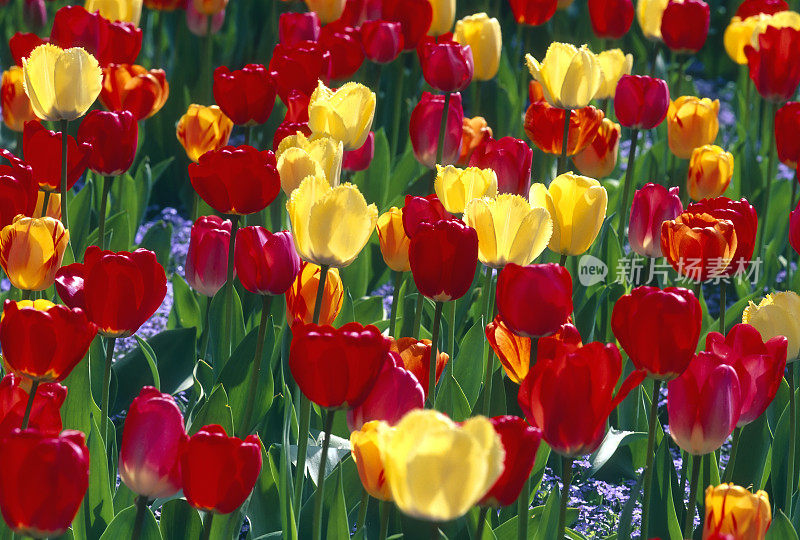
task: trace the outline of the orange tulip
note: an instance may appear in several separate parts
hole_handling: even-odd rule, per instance
[[[744,488],[733,484],[722,484],[715,487],[710,485],[705,491],[705,516],[703,534],[703,540],[711,540],[715,538],[729,538],[755,540],[764,540],[770,525],[772,516],[769,498],[766,492],[760,490],[755,494]]]
[[[26,94],[23,87],[23,69],[17,66],[12,66],[2,74],[2,85],[0,88],[0,100],[1,104],[3,121],[9,129],[18,132],[23,132],[25,122],[36,119],[30,100]]]
[[[597,179],[606,177],[612,173],[616,166],[617,162],[621,129],[620,125],[604,117],[596,136],[586,148],[573,156],[573,163],[582,175]]]
[[[377,227],[379,239],[380,249],[385,262],[391,269],[397,272],[405,272],[410,271],[409,252],[410,240],[405,232],[402,219],[402,210],[395,207],[393,207],[378,218]]]
[[[425,339],[420,340],[410,337],[403,337],[392,341],[390,350],[398,353],[402,359],[405,369],[412,372],[419,381],[429,381],[431,350],[431,340]],[[437,356],[436,365],[436,380],[437,384],[445,366],[449,360],[449,355],[440,351]],[[427,398],[428,384],[421,384]]]
[[[702,282],[714,277],[723,275],[732,260],[737,248],[737,237],[733,223],[729,220],[715,218],[708,214],[693,214],[684,212],[672,220],[663,222],[661,228],[661,237],[662,253],[677,272],[695,282]]]
[[[291,326],[297,321],[301,321],[306,324],[312,323],[321,270],[319,266],[306,262],[302,262],[301,269],[292,285],[285,295],[287,307],[287,320]],[[343,286],[337,268],[330,268],[327,274],[321,307],[319,325],[331,325],[339,314],[343,301]]]
[[[463,118],[463,131],[460,155],[456,164],[461,167],[468,167],[472,154],[479,146],[492,137],[493,133],[484,117],[476,116],[475,118]]]
[[[544,152],[556,155],[561,155],[566,110],[551,106],[545,101],[539,101],[531,104],[526,113],[524,123],[525,132],[538,148]],[[604,118],[604,112],[591,106],[570,110],[570,124],[568,140],[567,154],[571,156],[576,154],[588,146],[596,136]]]
[[[504,323],[498,314],[495,319],[486,326],[485,333],[490,345],[500,361],[508,377],[516,384],[520,384],[527,374],[530,367],[530,354],[531,338],[514,334]]]
[[[227,144],[234,124],[221,110],[218,106],[203,106],[191,103],[188,110],[179,120],[176,131],[177,137],[184,148],[190,160],[197,162],[204,153],[211,151],[218,150]]]
[[[169,87],[164,71],[160,69],[148,70],[139,65],[131,64],[111,64],[104,68],[103,86],[99,97],[104,106],[112,111],[129,110],[137,120],[148,118],[157,113],[164,105],[169,95]]]

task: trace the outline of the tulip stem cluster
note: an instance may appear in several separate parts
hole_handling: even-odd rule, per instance
[[[98,245],[102,251],[105,249],[105,231],[107,207],[108,198],[113,178],[110,175],[103,178],[103,185],[99,211],[98,238]],[[43,212],[46,212],[46,206],[43,207]]]
[[[692,475],[690,483],[690,489],[689,498],[687,504],[683,538],[692,538],[693,534],[695,514],[695,506],[699,480],[701,464],[703,457],[702,455],[692,455],[691,465],[692,471]],[[684,460],[684,468],[687,462]]]
[[[325,418],[324,435],[319,468],[317,485],[315,494],[313,530],[314,540],[321,540],[322,536],[322,508],[324,496],[324,486],[327,461],[327,455],[329,447],[332,428],[335,415],[335,410],[330,410],[325,413]]]
[[[25,430],[28,426],[32,407],[35,397],[39,383],[39,379],[33,379],[32,381],[28,399],[21,426],[21,429]]]
[[[648,431],[648,438],[646,458],[646,463],[644,473],[642,506],[641,537],[648,538],[647,534],[649,523],[650,497],[652,482],[654,451],[655,441],[656,421],[658,414],[658,401],[661,385],[661,381],[654,378],[652,392]]]
[[[443,302],[437,300],[435,307],[432,331],[431,353],[429,371],[428,395],[431,408],[435,408],[436,374],[438,342],[441,318],[443,307]]]
[[[639,134],[639,129],[634,128],[632,131],[630,148],[628,158],[624,183],[622,187],[622,196],[618,213],[619,223],[618,236],[619,240],[624,238],[626,224],[633,180],[632,180],[636,150]]]
[[[105,362],[102,390],[101,419],[103,441],[107,444],[108,417],[111,369],[113,354],[116,342],[116,337],[110,337],[106,339]]]

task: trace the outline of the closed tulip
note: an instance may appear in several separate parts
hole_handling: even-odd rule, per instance
[[[32,121],[27,123],[23,132],[23,151],[25,159],[25,163],[31,167],[34,180],[38,183],[41,190],[48,191],[56,191],[60,189],[62,166],[60,159],[52,159],[52,156],[61,156],[61,151],[63,134],[54,132],[47,129],[39,122]],[[84,173],[89,163],[92,150],[91,145],[84,143],[78,143],[71,135],[67,135],[67,190],[71,189]]]
[[[534,79],[541,83],[546,101],[552,106],[564,109],[576,109],[587,106],[600,90],[603,80],[603,74],[600,62],[597,56],[584,45],[579,49],[568,43],[554,42],[549,46],[545,57],[541,63],[529,54],[526,55],[526,62],[529,70]]]
[[[462,91],[472,80],[474,72],[474,63],[472,50],[469,45],[463,45],[452,39],[451,33],[437,39],[429,37],[424,38],[417,48],[424,79],[435,89],[447,93]]]
[[[422,223],[411,239],[409,249],[409,260],[414,281],[420,293],[437,302],[445,302],[460,298],[466,294],[472,284],[478,260],[478,237],[476,231],[459,220],[443,220],[430,223]]]
[[[683,159],[689,159],[694,149],[714,142],[719,130],[718,114],[719,110],[719,100],[713,100],[691,96],[681,96],[670,103],[667,115],[668,139],[669,148],[676,157]]]
[[[760,21],[761,16],[755,15],[743,19],[735,15],[726,28],[723,37],[723,41],[726,52],[733,62],[740,65],[747,65],[747,57],[744,52],[744,48],[751,43],[753,34]]]
[[[630,75],[634,57],[630,54],[625,54],[619,49],[612,49],[600,52],[596,55],[602,70],[602,81],[599,89],[595,96],[598,100],[614,98],[617,85],[623,75]]]
[[[399,22],[401,25],[405,50],[411,50],[416,48],[420,40],[429,32],[433,18],[433,8],[430,0],[383,0],[381,10],[381,18],[388,21]]]
[[[397,58],[404,48],[404,43],[402,31],[402,26],[399,22],[395,22],[382,20],[374,20],[364,22],[361,27],[361,39],[366,57],[374,62],[383,64],[391,62]]]
[[[96,58],[101,68],[113,63],[133,63],[139,54],[142,46],[143,32],[132,23],[110,21],[96,12],[90,12],[81,6],[64,6],[55,13],[49,42],[63,49],[82,48]],[[80,67],[92,71],[90,62]]]
[[[497,177],[499,193],[510,193],[524,196],[528,193],[530,186],[531,171],[533,152],[529,146],[522,140],[507,136],[497,140],[493,139],[490,132],[487,139],[475,149],[469,161],[469,166],[495,170]]]
[[[693,54],[701,50],[707,38],[710,21],[710,6],[702,0],[670,0],[663,12],[661,22],[661,32],[663,41],[668,48],[675,52]]]
[[[790,212],[790,217],[788,237],[790,244],[796,252],[800,253],[800,202],[796,208]]]
[[[347,414],[347,420],[348,428],[352,431],[356,431],[362,428],[364,424],[371,421],[380,420],[392,425],[396,424],[405,414],[414,409],[423,408],[425,396],[422,386],[417,378],[412,372],[405,368],[399,353],[390,352],[374,384],[360,403],[348,409]]]
[[[705,145],[692,150],[688,172],[687,188],[691,199],[697,200],[722,196],[727,188],[733,175],[734,159],[732,154],[715,145]]]
[[[0,157],[4,158],[9,164],[0,164],[0,229],[12,223],[18,214],[33,215],[36,208],[38,186],[33,177],[31,167],[5,149],[0,149]]]
[[[29,413],[28,427],[50,436],[56,436],[62,431],[62,423],[60,409],[67,397],[67,388],[57,383],[44,383],[37,386],[36,395]],[[30,389],[23,388],[25,379],[17,374],[9,373],[0,380],[0,439],[8,435],[21,426],[29,398]]]
[[[197,509],[220,514],[228,514],[240,507],[250,495],[258,478],[262,464],[261,442],[257,435],[250,435],[243,440],[232,436],[228,436],[223,427],[218,425],[208,425],[203,427],[184,443],[180,455],[180,464],[183,492],[188,503]]]
[[[228,3],[228,0],[190,0],[191,3],[194,9],[201,14],[207,16],[213,16],[223,11],[226,7]]]
[[[0,447],[0,459],[4,465],[4,473],[0,478],[0,511],[8,527],[18,535],[31,536],[39,538],[56,537],[66,532],[80,507],[88,487],[90,457],[83,433],[71,430],[64,431],[57,435],[49,435],[33,429],[15,431],[2,439]]]
[[[661,25],[663,14],[670,0],[638,0],[636,7],[636,14],[638,22],[644,36],[649,40],[658,41],[662,41]]]
[[[409,254],[409,248],[410,240],[406,234],[403,226],[402,211],[396,207],[391,207],[388,211],[380,215],[377,222],[377,230],[379,238],[379,245],[384,261],[393,271],[400,272],[405,272],[410,271]]]
[[[751,301],[744,311],[742,317],[742,322],[756,328],[765,342],[777,336],[784,336],[788,339],[787,350],[787,362],[794,362],[800,355],[800,296],[792,291],[770,293],[757,304]]]
[[[537,355],[537,360],[520,386],[518,401],[528,421],[532,426],[541,430],[543,440],[556,452],[563,456],[574,457],[586,455],[594,451],[600,444],[605,436],[608,416],[627,395],[634,388],[644,379],[644,372],[638,370],[631,373],[621,384],[618,391],[614,392],[622,373],[621,357],[615,345],[593,342],[577,348],[570,347],[552,339],[552,345]]]
[[[696,350],[702,326],[702,310],[699,302],[692,292],[683,288],[669,287],[663,290],[656,287],[643,286],[635,288],[631,293],[622,296],[614,305],[611,321],[612,330],[619,343],[628,355],[636,368],[646,371],[650,377],[661,380],[668,380],[676,378],[686,369]]]
[[[312,95],[309,104],[309,126],[313,134],[321,136],[328,136],[343,142],[345,150],[359,149],[364,143],[370,131],[375,111],[376,98],[375,93],[365,86],[358,83],[347,83],[335,91],[330,90],[321,82]]]
[[[547,246],[553,231],[553,223],[548,211],[541,207],[532,207],[526,199],[517,195],[503,194],[493,198],[477,198],[470,201],[464,212],[464,219],[467,225],[475,229],[478,236],[478,258],[483,264],[493,268],[502,268],[510,262],[523,266],[529,264],[541,254]]]
[[[452,213],[463,213],[467,204],[474,199],[484,197],[497,197],[497,177],[493,169],[480,169],[476,167],[471,167],[464,169],[459,169],[451,165],[444,167],[437,165],[437,173],[434,183],[436,193],[446,210]]]
[[[365,327],[358,323],[349,323],[338,329],[314,324],[295,324],[292,328],[293,337],[289,354],[289,368],[300,389],[307,398],[322,407],[334,408],[357,405],[366,397],[375,383],[388,357],[390,340],[382,335],[376,327],[371,325]]]
[[[735,369],[728,365],[719,363],[715,355],[707,352],[700,352],[692,360],[682,375],[668,383],[667,409],[669,418],[670,434],[677,445],[683,450],[693,455],[703,455],[714,451],[720,447],[732,432],[738,423],[741,406],[740,382]]]
[[[703,533],[703,540],[709,540],[713,538],[726,537],[737,539],[744,538],[755,540],[764,540],[772,520],[771,506],[768,495],[765,491],[759,490],[754,494],[745,488],[731,484],[721,484],[715,487],[711,486],[707,487],[705,494],[705,515]]]
[[[258,151],[249,145],[235,147],[225,146],[217,150],[211,150],[203,154],[196,163],[190,164],[188,170],[192,186],[201,198],[214,209],[223,214],[245,215],[259,212],[268,206],[277,196],[280,191],[280,179],[276,165],[275,156],[271,150]]]
[[[187,440],[182,413],[171,395],[163,393],[152,387],[146,385],[131,403],[125,421],[119,457],[119,472],[121,480],[135,493],[147,499],[170,497],[182,489],[180,456],[182,448]]]
[[[705,199],[690,205],[686,208],[687,213],[693,213],[697,214],[704,213],[719,219],[728,220],[733,224],[737,239],[736,248],[731,263],[722,275],[742,275],[748,267],[752,258],[755,246],[756,235],[758,224],[758,218],[754,207],[744,198],[738,201],[733,201],[725,197],[717,197],[712,199]]]
[[[274,105],[276,94],[276,89],[274,81],[265,67],[259,64],[247,64],[243,69],[231,71],[225,66],[220,66],[215,69],[213,91],[215,100],[222,110],[235,124],[250,126],[265,123],[269,117]]]
[[[148,70],[141,66],[133,64],[112,64],[104,68],[103,86],[100,95],[100,101],[108,109],[114,111],[128,110],[132,113],[137,121],[151,117],[163,107],[169,97],[169,86],[164,71],[160,69]]]
[[[592,142],[584,149],[572,157],[573,163],[581,174],[594,178],[603,178],[608,176],[616,169],[621,129],[620,125],[605,117]]]
[[[696,214],[685,212],[674,219],[662,222],[661,237],[661,247],[663,255],[678,273],[695,282],[700,282],[726,274],[726,270],[731,263],[737,248],[737,237],[733,223],[729,220],[716,218],[704,213]]]
[[[359,69],[365,60],[365,54],[361,43],[360,30],[339,20],[338,22],[326,25],[322,28],[319,39],[319,44],[330,51],[331,55],[328,77],[333,80],[345,80],[351,78]]]
[[[488,126],[486,119],[480,116],[470,118],[463,118],[463,128],[460,155],[456,164],[461,167],[468,166],[472,155],[480,146],[485,146],[487,142],[492,136],[492,128]]]
[[[641,129],[651,129],[660,125],[667,115],[670,105],[669,88],[664,80],[646,76],[639,76],[623,75],[616,88],[616,92],[614,96],[614,112],[621,125],[632,128]]]
[[[412,146],[416,159],[423,165],[432,169],[437,165],[436,160],[441,122],[445,98],[441,95],[423,92],[422,97],[411,113],[409,128]],[[459,156],[461,144],[462,128],[464,116],[461,95],[457,93],[452,93],[449,100],[443,147],[442,159],[439,165],[446,165],[455,163]]]
[[[393,430],[379,430],[379,447],[393,501],[404,514],[420,519],[439,522],[447,521],[463,516],[491,488],[503,471],[504,452],[502,444],[490,421],[483,416],[475,416],[458,425],[438,411],[421,409],[408,413]],[[470,474],[450,474],[454,467]]]
[[[91,147],[88,166],[91,170],[101,175],[108,176],[117,176],[127,172],[134,160],[138,144],[138,125],[132,113],[127,111],[113,112],[94,110],[89,113],[81,123],[77,135],[78,143],[88,143]]]
[[[19,289],[35,291],[44,290],[53,285],[57,271],[61,265],[69,239],[69,231],[65,230],[61,222],[52,218],[31,218],[20,215],[0,231],[0,265],[13,285]]]
[[[405,369],[412,373],[418,381],[428,381],[430,372],[431,354],[432,341],[428,339],[424,339],[418,340],[411,337],[402,337],[396,340],[392,340],[390,350],[398,354]],[[449,360],[449,354],[437,350],[436,359],[436,371],[435,376],[437,384],[443,371]],[[427,400],[428,384],[422,384],[423,394]]]
[[[533,338],[537,338],[554,334],[566,321],[573,311],[572,294],[572,279],[569,273],[563,266],[554,264],[539,264],[523,266],[510,263],[500,273],[497,280],[496,301],[499,314],[506,326],[516,334]]]
[[[775,115],[774,122],[774,136],[779,160],[792,169],[796,169],[800,160],[800,142],[794,135],[800,127],[800,102],[789,102],[778,109]]]
[[[534,465],[537,451],[541,440],[541,431],[527,424],[523,419],[515,416],[506,415],[489,419],[501,440],[504,451],[504,461],[503,472],[486,494],[482,498],[479,504],[492,507],[509,506],[518,498],[524,484],[527,480]]]
[[[375,139],[374,132],[371,131],[363,145],[357,149],[348,151],[343,153],[342,168],[348,172],[356,172],[366,170],[370,165],[374,156],[375,146]]]
[[[351,431],[350,438],[351,454],[364,489],[374,498],[384,501],[391,501],[391,494],[386,479],[384,464],[381,456],[379,431],[383,429],[392,429],[382,422],[378,421],[372,421],[365,423],[359,430]]]
[[[535,184],[531,187],[530,198],[531,205],[547,208],[553,221],[553,232],[549,244],[550,249],[555,252],[567,255],[578,255],[584,253],[594,241],[601,227],[606,214],[607,200],[607,193],[597,180],[571,173],[565,173],[553,180],[548,188],[541,184]]]
[[[291,233],[287,231],[281,231],[273,234],[263,227],[243,227],[237,235],[234,258],[236,272],[244,288],[255,294],[266,295],[283,295],[292,286],[300,270],[300,260],[295,249]]]
[[[570,124],[567,142],[567,156],[573,156],[586,148],[595,138],[604,118],[604,114],[601,110],[591,106],[569,111],[555,107],[543,100],[531,103],[526,113],[524,121],[524,128],[527,135],[539,149],[546,153],[559,156],[562,152],[565,114],[570,114]]]
[[[278,146],[276,153],[277,167],[281,182],[281,187],[286,195],[290,195],[307,176],[316,176],[325,178],[332,187],[338,187],[342,168],[344,151],[342,142],[330,137],[316,137],[310,140],[303,134],[298,132],[283,139]]]
[[[142,0],[86,0],[84,8],[90,12],[98,11],[101,16],[111,21],[130,22],[138,26],[140,20],[143,4]]]
[[[311,96],[320,82],[328,82],[331,60],[331,53],[325,48],[315,42],[305,41],[293,46],[288,46],[280,43],[275,46],[269,65],[269,71],[275,74],[275,80],[278,94],[284,103],[288,102],[292,90],[296,90],[306,96]]]
[[[304,41],[317,41],[321,30],[321,22],[319,16],[313,11],[300,13],[288,12],[280,14],[278,22],[279,42],[290,47],[294,46]]]
[[[502,46],[501,26],[496,18],[491,18],[484,12],[462,18],[458,21],[455,28],[455,40],[462,44],[470,46],[473,55],[474,65],[474,79],[481,81],[491,80],[498,72]]]
[[[668,189],[661,185],[650,182],[635,192],[631,209],[628,236],[631,249],[639,255],[656,258],[662,256],[661,239],[661,228],[664,221],[673,220],[679,215],[683,213],[683,207],[679,194],[679,188],[673,187]]]
[[[56,289],[61,300],[69,307],[83,309],[90,321],[96,324],[100,333],[108,337],[128,337],[137,331],[140,326],[152,316],[164,300],[166,293],[166,274],[152,251],[140,248],[132,252],[116,252],[100,250],[96,245],[86,248],[84,263],[74,263],[59,269],[56,279]]]
[[[518,24],[522,24],[530,26],[539,26],[545,23],[553,17],[558,5],[558,0],[508,0],[514,17]]]
[[[297,320],[307,324],[313,321],[321,270],[318,265],[301,261],[300,269],[292,285],[285,294],[287,309],[287,321],[292,326]],[[322,306],[320,310],[320,325],[332,325],[343,305],[343,285],[337,269],[332,267],[327,273],[322,300]]]
[[[433,194],[426,197],[422,197],[406,195],[405,200],[405,204],[402,210],[402,217],[403,225],[406,235],[410,238],[414,236],[419,229],[422,223],[433,223],[440,220],[453,219],[452,215],[448,213],[436,195]]]
[[[341,16],[347,0],[305,0],[306,5],[310,11],[314,12],[319,16],[320,20],[323,24],[327,24],[337,20]]]
[[[218,150],[227,145],[233,125],[232,121],[224,114],[218,106],[212,106],[208,107],[195,104],[191,104],[188,110],[179,120],[176,133],[179,141],[184,148],[190,160],[197,163],[202,155],[211,151]]]
[[[220,290],[227,280],[227,270],[230,236],[232,224],[230,220],[224,220],[217,216],[202,216],[196,220],[191,229],[190,243],[188,248],[185,266],[185,278],[190,287],[201,294],[212,298]],[[237,239],[237,246],[242,241]]]
[[[800,67],[793,60],[800,50],[800,30],[790,27],[779,28],[768,25],[764,32],[757,35],[757,46],[751,45],[745,46],[744,51],[747,61],[751,80],[755,83],[755,87],[764,99],[776,102],[784,102],[792,98],[795,93],[800,82]]]
[[[363,196],[356,186],[348,183],[332,188],[326,180],[317,176],[311,176],[306,178],[290,196],[287,206],[297,251],[304,260],[318,264],[337,268],[347,266],[355,259],[366,244],[376,225],[378,217],[377,207],[373,204],[368,205]]]
[[[5,124],[11,131],[22,132],[26,122],[36,119],[30,100],[24,91],[23,80],[23,69],[17,66],[11,66],[8,70],[3,72],[2,77],[2,84],[0,87],[0,107],[2,110],[2,117]]]
[[[593,30],[596,36],[606,39],[621,39],[628,31],[632,23],[634,16],[634,8],[632,0],[588,0],[588,8]]]

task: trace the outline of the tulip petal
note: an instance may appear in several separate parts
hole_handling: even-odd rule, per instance
[[[25,91],[31,101],[31,105],[36,116],[44,120],[55,121],[60,119],[56,106],[55,84],[53,78],[57,59],[64,51],[60,48],[51,44],[42,44],[32,51],[29,57],[23,60],[24,79],[23,84]]]
[[[84,115],[98,97],[102,87],[102,71],[97,60],[90,54],[83,49],[78,47],[65,50],[56,60],[53,78],[56,106],[62,119],[67,120],[74,120]]]

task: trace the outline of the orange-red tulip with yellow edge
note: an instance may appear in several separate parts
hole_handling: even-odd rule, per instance
[[[69,231],[65,230],[61,222],[52,218],[31,218],[20,215],[15,218],[14,222],[0,231],[0,265],[13,285],[19,289],[28,290],[44,290],[54,284],[56,271],[60,268],[69,239]]]
[[[572,157],[572,161],[581,174],[593,178],[603,178],[609,176],[616,168],[621,130],[620,125],[605,117],[592,142],[581,151]]]
[[[386,212],[378,217],[377,228],[381,253],[385,262],[393,271],[400,272],[405,272],[410,271],[409,257],[408,253],[410,240],[406,234],[402,220],[402,210],[396,207],[392,207]]]
[[[291,326],[296,321],[300,321],[306,324],[313,322],[313,315],[315,308],[321,270],[319,266],[306,262],[301,262],[301,269],[291,287],[285,294],[287,309],[287,320]],[[343,301],[343,286],[337,268],[330,268],[327,274],[320,313],[319,325],[331,325],[339,314]]]
[[[734,159],[732,154],[715,145],[704,145],[693,150],[689,164],[687,185],[690,198],[696,201],[703,199],[719,197],[724,194],[730,183],[733,174],[734,164]]]
[[[233,127],[233,122],[216,106],[203,106],[191,103],[188,110],[180,119],[178,123],[176,133],[179,141],[186,151],[187,155],[191,161],[197,162],[202,155],[209,151],[220,149],[227,144]]]
[[[768,495],[765,491],[759,490],[755,494],[744,488],[731,483],[707,487],[705,494],[705,517],[703,533],[703,540],[709,540],[730,535],[735,539],[764,540],[772,520],[771,508]]]
[[[538,148],[544,152],[555,155],[561,155],[566,111],[552,106],[542,99],[531,103],[525,115],[524,124],[525,132]],[[570,111],[570,124],[568,136],[567,155],[572,156],[584,149],[593,141],[604,118],[604,112],[592,106],[589,106]]]

